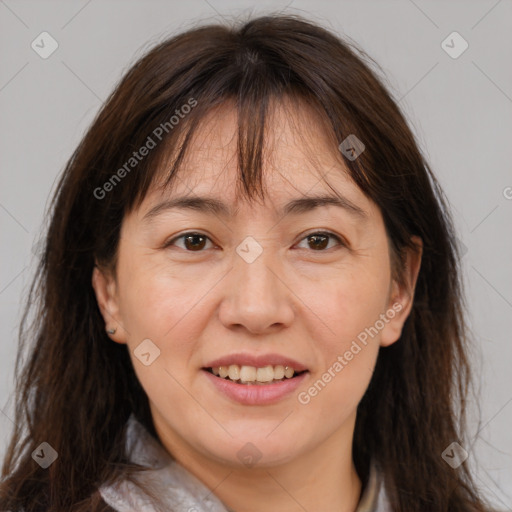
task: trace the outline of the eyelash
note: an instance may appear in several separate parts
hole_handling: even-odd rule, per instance
[[[336,240],[341,247],[347,247],[347,245],[343,239],[339,236],[331,232],[327,231],[316,231],[308,234],[303,237],[300,241],[301,242],[306,239],[315,235],[318,235],[330,237]],[[199,236],[207,238],[211,242],[213,243],[210,238],[206,235],[202,233],[198,232],[187,232],[175,237],[168,241],[164,244],[163,248],[167,248],[173,245],[177,240],[185,238],[188,236]],[[190,251],[186,249],[182,249],[185,251],[191,253],[198,253],[206,251],[204,249],[197,251]],[[317,251],[312,250],[309,252],[326,252],[330,249],[322,249]]]

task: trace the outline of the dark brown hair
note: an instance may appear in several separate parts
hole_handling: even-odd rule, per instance
[[[171,186],[196,126],[211,109],[232,100],[238,112],[238,139],[239,191],[248,199],[262,192],[262,150],[270,102],[288,97],[313,107],[325,122],[325,134],[335,147],[350,134],[355,134],[367,147],[357,160],[344,162],[354,182],[380,207],[396,262],[415,235],[423,240],[423,258],[416,288],[414,304],[399,341],[380,350],[373,378],[358,408],[354,439],[354,461],[361,479],[366,480],[371,456],[382,466],[394,512],[459,512],[487,510],[477,491],[466,463],[453,470],[440,455],[453,440],[470,449],[465,434],[465,400],[471,383],[464,310],[455,237],[445,199],[398,106],[371,67],[372,59],[354,45],[299,17],[275,15],[253,19],[236,26],[210,25],[192,29],[155,46],[130,69],[111,94],[66,166],[50,206],[50,224],[21,325],[19,354],[16,367],[17,391],[14,431],[3,466],[0,503],[2,509],[32,511],[91,511],[110,510],[98,494],[98,486],[133,471],[124,448],[126,422],[132,412],[155,436],[146,396],[135,376],[126,346],[109,340],[90,280],[95,263],[115,267],[120,228],[124,215],[140,204],[166,158],[172,160],[166,184]],[[44,471],[32,460],[31,453],[44,439],[60,454],[56,462]],[[163,140],[133,167],[117,172],[161,125]],[[193,105],[174,127],[168,120],[186,104]]]

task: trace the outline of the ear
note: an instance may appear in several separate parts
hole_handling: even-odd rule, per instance
[[[97,302],[105,323],[105,329],[115,329],[114,334],[108,333],[108,336],[114,341],[123,344],[127,343],[127,334],[122,325],[118,301],[116,293],[117,287],[115,277],[111,271],[101,268],[97,263],[94,267],[92,275],[92,285],[95,292]]]
[[[389,319],[381,333],[380,345],[385,347],[390,345],[397,341],[401,335],[403,326],[412,308],[415,289],[421,263],[423,248],[422,239],[413,235],[412,240],[415,246],[411,248],[406,248],[403,272],[403,284],[399,284],[396,280],[392,280],[388,304],[388,308],[385,315]]]

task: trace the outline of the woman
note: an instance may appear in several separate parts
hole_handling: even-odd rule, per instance
[[[35,337],[28,361],[18,372],[16,426],[3,467],[1,509],[32,511],[150,510],[197,511],[481,511],[489,509],[477,492],[465,461],[464,402],[470,379],[455,238],[442,193],[396,104],[360,54],[333,34],[296,16],[270,16],[254,19],[236,28],[214,25],[192,29],[155,47],[129,70],[102,109],[65,169],[51,206],[51,220],[38,276],[32,287],[21,334],[22,341]],[[31,304],[37,304],[34,326],[26,326]]]

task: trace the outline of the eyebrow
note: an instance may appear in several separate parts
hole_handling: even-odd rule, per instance
[[[145,214],[142,220],[145,222],[149,222],[162,213],[174,209],[184,209],[207,213],[225,217],[232,217],[233,213],[228,205],[218,199],[211,197],[197,197],[184,196],[163,201],[152,208]],[[304,214],[320,207],[329,206],[335,206],[343,209],[355,216],[363,219],[368,217],[367,213],[361,208],[345,197],[343,196],[317,195],[319,196],[309,196],[295,199],[287,203],[282,209],[281,214],[283,215]]]

